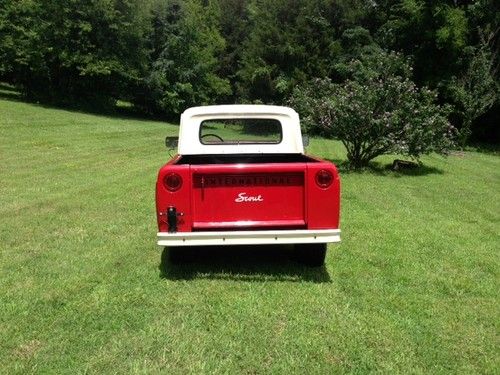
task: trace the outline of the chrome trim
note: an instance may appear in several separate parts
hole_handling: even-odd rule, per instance
[[[246,231],[227,231],[179,232],[175,233],[161,232],[157,232],[157,242],[158,246],[188,246],[225,245],[266,244],[286,244],[309,243],[333,243],[340,242],[340,229],[327,229],[323,230],[286,230]]]

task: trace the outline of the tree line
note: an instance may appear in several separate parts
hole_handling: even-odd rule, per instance
[[[488,112],[498,114],[498,58],[500,15],[499,2],[492,0],[469,1],[375,0],[4,0],[0,6],[0,80],[13,84],[30,100],[68,104],[88,104],[98,107],[112,106],[118,100],[129,101],[142,112],[174,118],[189,106],[222,103],[255,103],[294,104],[300,108],[318,104],[314,99],[315,91],[325,89],[325,82],[339,86],[351,81],[350,90],[361,90],[365,82],[401,77],[400,87],[409,87],[405,80],[419,89],[432,91],[436,103],[458,131],[464,143],[472,133],[498,136],[498,127],[476,126],[478,118]],[[324,133],[328,127],[316,125],[311,132]],[[342,93],[333,89],[327,91],[329,95]],[[373,97],[375,109],[380,98]]]

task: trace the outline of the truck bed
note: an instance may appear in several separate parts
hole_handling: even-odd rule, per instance
[[[170,231],[165,215],[169,208],[174,208],[179,217],[175,230],[181,232],[208,231],[302,229],[325,229],[338,228],[339,194],[339,181],[336,169],[330,162],[302,154],[214,154],[212,155],[179,155],[175,157],[160,170],[157,187],[158,220],[160,231]],[[169,191],[166,181],[173,174],[180,183],[180,187],[174,191]],[[319,185],[318,175],[325,172],[332,179],[327,187]]]

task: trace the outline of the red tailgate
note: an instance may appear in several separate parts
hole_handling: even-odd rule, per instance
[[[191,166],[192,182],[193,230],[228,229],[255,228],[255,229],[276,228],[305,227],[305,205],[304,201],[305,191],[304,184],[306,167],[306,163],[295,163],[285,164],[272,163],[245,165],[241,164],[223,165],[203,165]]]

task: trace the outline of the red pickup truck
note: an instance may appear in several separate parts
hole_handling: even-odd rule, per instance
[[[331,163],[309,155],[305,155],[298,114],[291,108],[265,105],[223,105],[190,108],[181,115],[178,143],[178,153],[160,169],[156,185],[156,206],[158,227],[157,240],[158,245],[174,248],[186,246],[229,245],[294,244],[298,258],[306,265],[321,266],[324,262],[327,244],[340,241],[339,217],[340,201],[340,182],[336,167]]]

